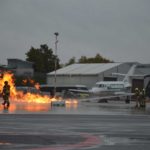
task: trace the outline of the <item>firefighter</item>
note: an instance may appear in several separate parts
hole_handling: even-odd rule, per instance
[[[134,107],[139,107],[140,105],[140,90],[137,88],[135,88],[135,92],[136,102],[136,106]]]
[[[145,89],[141,89],[143,90],[140,92],[140,107],[145,108],[146,104],[145,106]]]
[[[4,84],[2,94],[4,102],[2,103],[4,106],[5,108],[5,104],[7,108],[8,108],[10,104],[9,100],[10,94],[10,84],[9,86],[8,81],[5,81]]]

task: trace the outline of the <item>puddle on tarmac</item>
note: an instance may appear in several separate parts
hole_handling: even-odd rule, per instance
[[[2,105],[0,107],[0,113],[4,114],[5,113],[37,113],[56,114],[77,114],[96,115],[124,115],[129,114],[127,115],[138,114],[150,114],[150,109],[135,109],[134,107],[134,103],[129,104],[121,103],[101,103],[80,102],[76,105],[57,106],[51,106],[51,104],[50,103],[46,104],[27,103],[15,103],[11,102],[11,104],[9,108],[8,109],[4,109]]]
[[[149,144],[149,139],[138,139],[134,138],[122,137],[114,137],[104,136],[100,136],[101,140],[101,145],[124,145],[139,144]]]

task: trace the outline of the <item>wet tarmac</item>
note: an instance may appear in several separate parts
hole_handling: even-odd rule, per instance
[[[147,104],[146,108],[135,108],[135,102],[130,102],[132,103],[127,104],[123,101],[110,101],[107,103],[84,102],[80,101],[79,100],[78,104],[74,104],[63,106],[51,106],[51,104],[47,103],[43,104],[33,103],[19,103],[11,102],[9,109],[4,109],[3,105],[0,105],[0,114],[7,114],[5,113],[12,114],[40,114],[77,114],[96,115],[132,115],[136,114],[135,115],[139,114],[150,115],[150,103],[147,103]]]
[[[97,103],[79,102],[77,106],[56,107],[58,106],[53,107],[48,104],[34,104],[30,105],[25,103],[11,103],[10,109],[3,109],[2,105],[0,108],[0,149],[3,150],[70,150],[135,150],[149,150],[150,146],[150,104],[148,103],[146,109],[135,108],[135,102],[131,102],[130,104],[126,104],[123,102],[113,101],[108,102],[110,103]]]

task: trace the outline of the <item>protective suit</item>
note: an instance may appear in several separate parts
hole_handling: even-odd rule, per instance
[[[136,102],[136,106],[134,107],[139,107],[140,105],[140,90],[137,88],[135,88],[135,94]]]
[[[143,90],[140,92],[140,107],[145,107],[146,106],[145,99],[146,94],[145,93],[145,89],[141,89]]]
[[[4,102],[2,103],[5,107],[5,104],[8,108],[10,104],[9,100],[10,94],[10,84],[9,86],[8,81],[5,81],[4,84],[2,94]]]

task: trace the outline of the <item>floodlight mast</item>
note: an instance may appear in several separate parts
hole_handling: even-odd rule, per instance
[[[56,96],[56,92],[57,78],[57,50],[58,38],[57,38],[59,34],[60,33],[56,32],[54,33],[55,37],[55,64],[54,62],[55,67],[54,65],[55,73],[54,86],[54,96]]]

